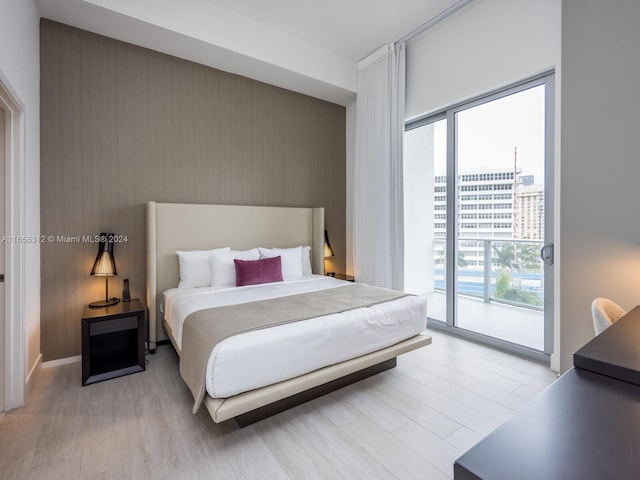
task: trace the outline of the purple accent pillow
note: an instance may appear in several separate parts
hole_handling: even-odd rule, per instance
[[[244,260],[234,259],[236,275],[236,286],[242,286],[266,283],[283,281],[281,261],[281,256],[256,260]]]

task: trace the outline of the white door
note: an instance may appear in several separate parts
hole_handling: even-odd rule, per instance
[[[5,287],[4,283],[5,261],[5,253],[4,242],[0,240],[0,340],[0,412],[4,412],[5,408],[5,323],[4,317],[5,311]],[[0,239],[5,235],[5,196],[6,192],[5,179],[5,137],[6,133],[5,124],[5,111],[0,108]]]

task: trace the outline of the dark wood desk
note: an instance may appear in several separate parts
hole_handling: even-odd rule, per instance
[[[578,480],[640,479],[640,307],[636,307],[573,355],[575,366],[505,423],[459,458],[454,465],[454,480],[509,480],[513,479]]]
[[[458,459],[454,466],[454,480],[490,479],[495,480],[622,480],[640,479],[640,386],[635,385],[583,370],[573,368],[529,403],[517,414]]]
[[[574,366],[580,368],[621,380],[640,385],[640,306],[637,306],[604,331],[589,342],[574,354]]]

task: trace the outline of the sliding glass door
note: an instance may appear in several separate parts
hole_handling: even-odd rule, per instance
[[[548,355],[552,349],[552,232],[553,192],[552,186],[553,130],[553,75],[547,75],[449,109],[444,112],[408,124],[405,138],[406,246],[408,290],[428,296],[428,312],[430,324],[540,357]],[[429,253],[424,260],[418,256],[420,243]]]

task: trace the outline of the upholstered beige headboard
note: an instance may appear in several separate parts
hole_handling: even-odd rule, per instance
[[[310,245],[312,269],[315,274],[324,274],[323,244],[324,240],[324,208],[265,207],[193,204],[177,204],[149,202],[147,206],[147,305],[149,312],[149,339],[152,350],[157,342],[168,338],[162,327],[162,316],[159,309],[163,291],[178,286],[179,276],[177,250],[204,250],[229,246],[237,251],[257,247],[294,247],[300,245]]]

